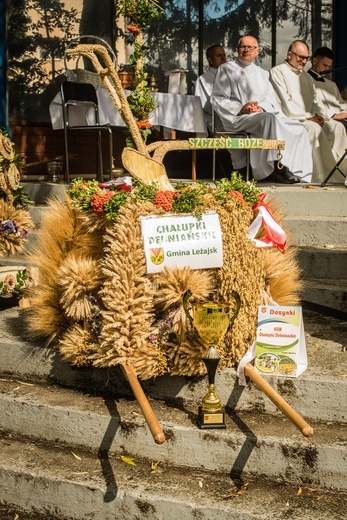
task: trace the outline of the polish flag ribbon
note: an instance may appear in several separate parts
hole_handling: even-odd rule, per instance
[[[104,182],[100,184],[99,185],[100,188],[108,188],[112,186],[113,186],[117,189],[129,192],[131,192],[132,188],[132,180],[130,176],[123,176],[125,177],[120,177]]]
[[[286,244],[287,235],[275,219],[269,206],[264,201],[266,197],[265,192],[258,195],[258,203],[255,204],[252,209],[259,212],[251,224],[247,236],[250,239],[259,247],[277,247],[280,251],[284,253]],[[255,238],[259,230],[262,225],[263,225],[265,232],[265,236],[260,238]]]

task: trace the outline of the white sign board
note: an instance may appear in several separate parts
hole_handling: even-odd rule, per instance
[[[260,306],[258,312],[258,321],[255,351],[255,368],[264,374],[268,374],[287,377],[296,377],[302,373],[307,367],[307,362],[306,345],[301,307],[287,306]]]
[[[155,216],[141,217],[141,227],[146,261],[147,273],[152,274],[160,272],[166,267],[175,267],[182,268],[188,266],[193,269],[204,269],[221,267],[223,263],[222,234],[218,214],[213,211],[202,213],[199,218],[191,214],[181,215],[171,215],[159,217]]]

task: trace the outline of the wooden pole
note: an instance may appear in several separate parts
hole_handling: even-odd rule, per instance
[[[312,436],[314,432],[313,428],[271,387],[258,373],[254,367],[254,366],[249,363],[247,363],[245,367],[245,374],[251,378],[252,380],[267,396],[293,423],[301,432],[304,436]]]
[[[121,365],[124,374],[131,387],[134,394],[139,404],[154,439],[157,444],[162,444],[165,440],[165,436],[158,422],[153,410],[150,405],[146,396],[137,378],[136,373],[134,369],[131,365]]]

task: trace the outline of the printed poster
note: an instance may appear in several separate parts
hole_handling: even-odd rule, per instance
[[[260,306],[258,312],[258,320],[255,350],[255,358],[254,365],[256,369],[264,375],[267,374],[286,377],[296,377],[302,373],[307,367],[307,357],[302,312],[301,307],[286,306]]]

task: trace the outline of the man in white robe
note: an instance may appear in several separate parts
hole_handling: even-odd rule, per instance
[[[332,50],[327,47],[323,47],[316,49],[311,60],[312,66],[307,72],[312,78],[317,91],[319,105],[326,116],[335,120],[340,121],[347,129],[347,102],[342,98],[337,84],[326,77],[324,73],[332,68],[334,55]]]
[[[285,116],[304,125],[308,133],[310,139],[313,162],[313,172],[312,181],[319,183],[323,182],[336,163],[343,155],[347,146],[345,128],[333,119],[326,117],[319,105],[317,91],[309,74],[303,70],[309,58],[309,49],[306,43],[300,40],[295,40],[288,49],[287,58],[285,62],[271,69],[270,78],[282,110]],[[337,172],[331,177],[330,181],[341,182],[342,176]],[[341,169],[345,168],[343,163]]]
[[[210,100],[217,71],[218,68],[221,64],[226,62],[226,56],[224,48],[221,45],[217,44],[209,47],[206,51],[206,57],[210,68],[197,78],[195,86],[195,95],[200,97],[202,107],[205,114],[206,124],[209,131],[212,132],[212,108]]]
[[[253,36],[246,36],[240,39],[238,46],[238,57],[235,62],[227,62],[218,68],[211,98],[211,103],[220,118],[225,131],[238,132],[242,131],[249,132],[252,136],[285,141],[285,150],[281,151],[283,158],[278,162],[277,150],[251,150],[250,159],[254,179],[258,181],[263,180],[288,184],[292,184],[302,180],[310,183],[312,171],[312,163],[308,138],[304,128],[301,124],[285,118],[280,111],[273,89],[269,81],[269,73],[252,62],[259,53],[258,41]],[[240,171],[245,165],[246,161],[245,152],[238,150],[232,150],[232,156],[233,166]]]

